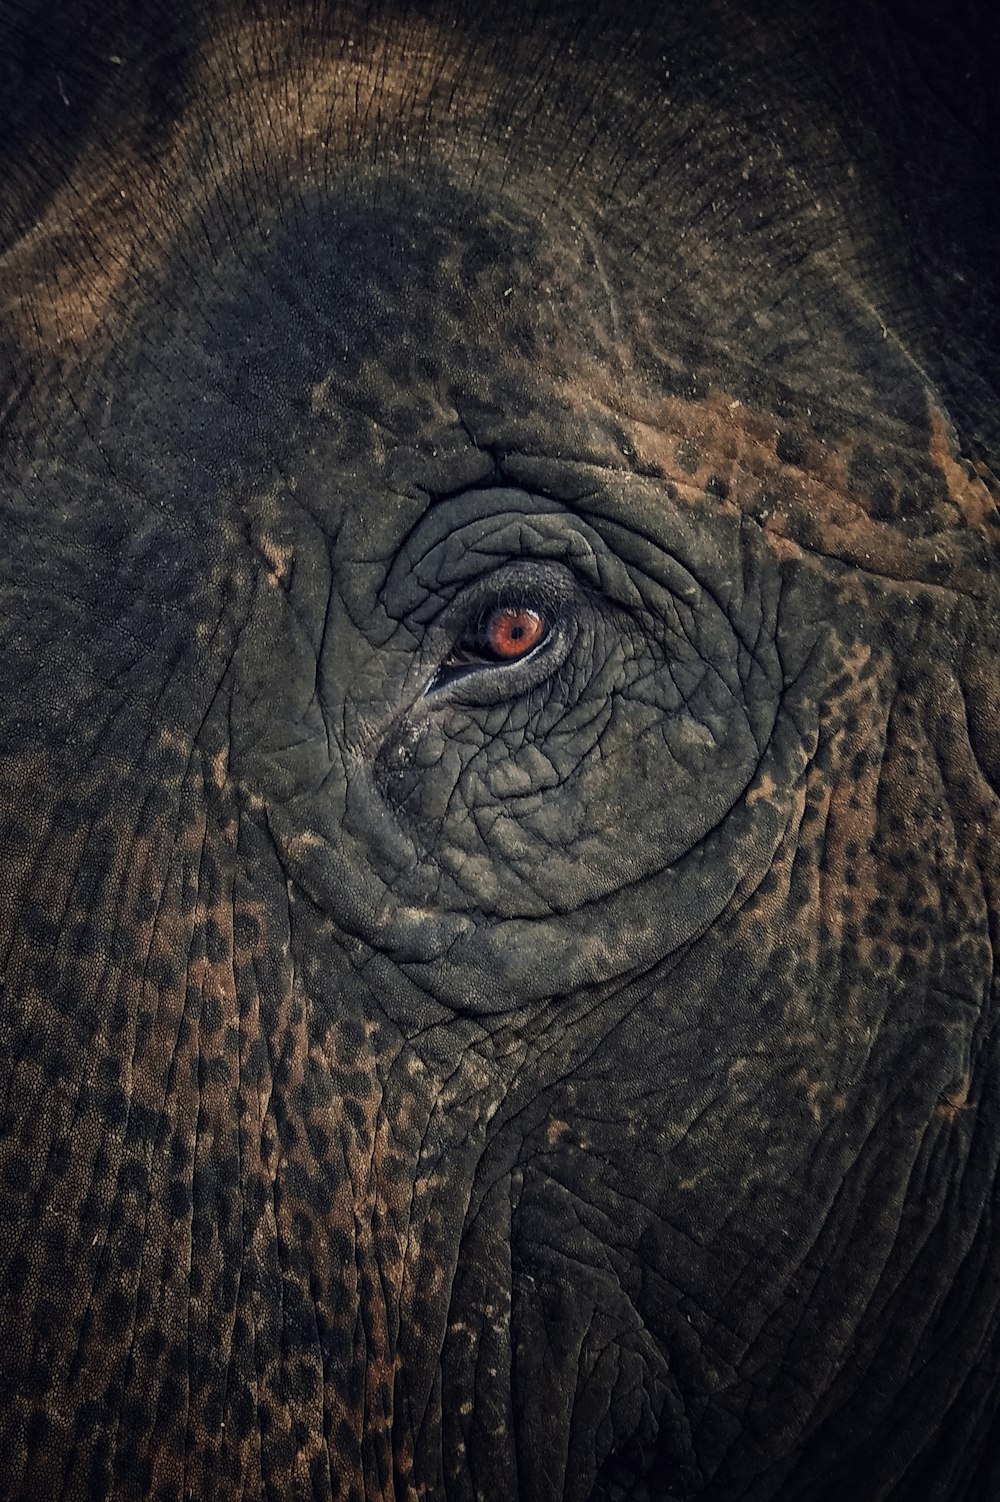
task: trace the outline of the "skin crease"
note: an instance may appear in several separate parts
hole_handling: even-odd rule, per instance
[[[1000,756],[995,108],[988,20],[970,0],[941,24],[932,8],[697,5],[352,4],[69,7],[57,24],[32,4],[0,16],[4,188],[0,240],[0,1101],[0,1494],[9,1499],[642,1499],[647,1502],[971,1502],[1000,1492],[997,949]],[[546,624],[532,650],[507,652],[497,620]]]

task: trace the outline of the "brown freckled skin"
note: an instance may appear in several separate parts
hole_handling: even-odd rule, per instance
[[[909,78],[921,26],[798,6],[766,17],[734,5],[397,6],[101,8],[79,0],[56,26],[28,3],[2,18],[0,266],[0,1101],[0,1494],[11,1498],[236,1502],[332,1498],[718,1502],[975,1502],[1000,1490],[1000,1289],[993,1224],[1000,1156],[995,964],[1000,838],[995,372],[991,360],[994,170],[948,115],[945,40],[933,97]],[[468,641],[499,606],[548,628],[533,646],[469,663]],[[977,97],[961,52],[959,116]]]
[[[961,1113],[971,1108],[974,1103],[970,1102],[968,1096],[969,1082],[968,1077],[963,1077],[956,1087],[944,1095],[937,1109],[937,1114],[946,1122],[953,1123],[957,1121]]]

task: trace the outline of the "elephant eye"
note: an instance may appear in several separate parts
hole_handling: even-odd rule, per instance
[[[424,692],[432,697],[444,692],[468,705],[497,703],[524,692],[545,680],[565,661],[576,635],[577,606],[572,578],[562,565],[519,560],[516,564],[472,583],[449,607],[439,642],[445,651]]]
[[[560,628],[558,617],[553,619],[539,607],[522,603],[496,603],[495,599],[466,619],[463,629],[429,686],[431,691],[469,684],[486,674],[493,687],[486,690],[501,697],[513,683],[505,669],[535,661],[534,653],[555,646],[565,634]]]
[[[497,661],[514,661],[527,655],[543,638],[547,631],[547,625],[542,615],[532,608],[508,606],[496,609],[487,618],[483,635],[484,643]]]
[[[521,603],[501,603],[483,607],[467,621],[463,634],[456,644],[450,659],[450,666],[466,666],[512,664],[522,661],[550,635],[550,622],[539,608]]]

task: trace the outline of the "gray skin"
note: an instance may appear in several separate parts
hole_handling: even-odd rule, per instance
[[[40,1502],[387,1499],[958,1502],[1000,1493],[998,878],[997,302],[993,63],[973,5],[901,18],[869,8],[708,4],[453,8],[425,5],[99,7],[82,0],[55,22],[40,5],[0,13],[4,87],[0,364],[0,1102],[0,1494]],[[489,645],[499,612],[528,610],[543,623],[538,646],[508,658]]]

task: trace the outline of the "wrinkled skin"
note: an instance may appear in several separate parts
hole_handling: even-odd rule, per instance
[[[968,6],[944,32],[880,14],[710,6],[502,9],[499,16],[356,2],[324,12],[76,8],[55,27],[41,9],[0,17],[6,75],[0,592],[0,927],[3,1096],[0,1472],[8,1499],[328,1499],[982,1499],[1000,1491],[998,1186],[998,638],[995,233],[988,56]],[[536,610],[548,633],[525,657],[491,658],[477,632],[499,607]]]

